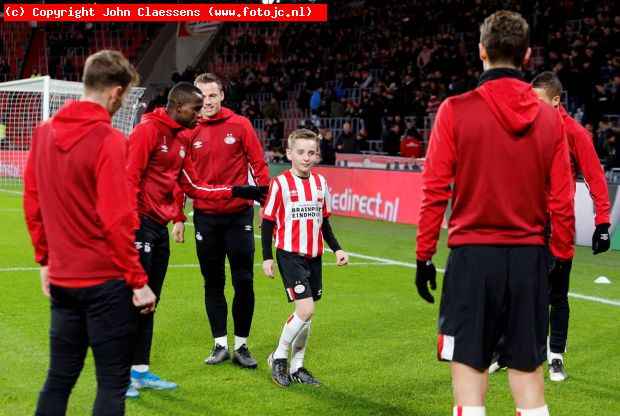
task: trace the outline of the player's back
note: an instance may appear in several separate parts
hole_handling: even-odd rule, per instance
[[[527,83],[514,78],[501,78],[485,82],[474,91],[450,99],[448,104],[454,120],[453,128],[454,148],[457,155],[452,211],[449,226],[450,235],[448,243],[450,247],[470,244],[519,245],[542,245],[547,208],[546,201],[547,187],[558,145],[563,139],[561,120],[557,112],[551,107],[540,102]]]
[[[86,102],[69,102],[52,119],[41,124],[36,130],[31,151],[35,152],[35,166],[40,205],[50,252],[50,278],[76,279],[101,278],[105,281],[109,278],[120,278],[120,272],[108,254],[104,232],[98,217],[98,194],[105,191],[97,180],[98,170],[103,163],[116,163],[120,170],[118,175],[123,175],[120,182],[126,186],[126,200],[117,202],[117,209],[130,212],[128,183],[123,174],[125,144],[123,134],[111,127],[109,115],[104,108],[97,104]],[[118,150],[114,162],[99,155],[104,144]]]

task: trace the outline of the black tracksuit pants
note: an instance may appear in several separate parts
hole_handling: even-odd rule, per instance
[[[205,294],[205,305],[210,324],[213,338],[227,335],[227,319],[228,313],[227,302],[224,294],[225,280],[225,260],[227,256],[230,264],[233,286],[235,291],[232,308],[235,336],[245,337],[249,335],[254,309],[253,268],[255,247],[253,227],[253,206],[239,213],[231,214],[209,215],[195,209],[194,219],[197,256],[199,261],[204,280]]]
[[[92,348],[96,368],[97,394],[93,409],[93,415],[123,416],[125,412],[125,393],[129,384],[133,342],[139,313],[132,303],[132,290],[126,285],[124,280],[115,280],[87,288],[67,288],[50,285],[51,302],[50,361],[47,378],[39,396],[36,415],[47,416],[65,415],[70,394],[82,370],[88,347]]]
[[[139,252],[141,265],[142,265],[148,277],[148,284],[156,296],[159,303],[170,255],[169,235],[167,226],[160,224],[150,218],[140,217],[140,227],[136,234],[136,246]],[[132,363],[134,365],[150,365],[150,354],[153,335],[154,317],[154,313],[150,313],[145,315],[140,315],[138,319],[138,331],[136,335],[136,341],[134,345],[134,357]]]

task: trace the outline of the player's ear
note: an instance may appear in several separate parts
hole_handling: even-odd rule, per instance
[[[478,44],[479,50],[479,57],[481,61],[485,61],[488,60],[488,55],[485,46],[481,43]]]
[[[287,148],[286,151],[286,156],[289,161],[292,161],[292,154],[290,148]]]
[[[525,55],[522,61],[522,65],[526,65],[529,61],[531,54],[531,48],[528,47],[526,51]]]
[[[560,102],[560,96],[555,96],[552,100],[552,106],[557,108],[559,106]]]

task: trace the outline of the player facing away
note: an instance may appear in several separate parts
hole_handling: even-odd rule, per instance
[[[481,26],[479,53],[485,70],[475,90],[447,99],[440,107],[432,134],[423,175],[423,197],[418,228],[416,285],[420,296],[429,302],[435,302],[426,285],[435,290],[436,271],[432,261],[448,201],[453,202],[448,227],[448,245],[451,249],[446,266],[439,311],[438,359],[450,361],[454,400],[453,415],[485,415],[484,402],[488,387],[488,370],[494,349],[501,335],[506,339],[499,358],[508,366],[508,377],[518,416],[547,416],[549,412],[545,402],[542,364],[545,360],[549,312],[544,230],[549,207],[552,231],[550,247],[559,264],[570,261],[574,251],[574,186],[571,179],[568,145],[560,113],[539,100],[528,83],[524,82],[519,68],[530,57],[528,24],[518,12],[500,11],[488,16]],[[551,274],[563,273],[556,265]]]
[[[592,250],[594,255],[607,251],[610,247],[609,229],[610,223],[610,204],[606,180],[592,141],[591,134],[566,112],[560,101],[562,87],[561,82],[555,73],[548,71],[539,74],[532,80],[531,84],[536,95],[544,102],[555,108],[560,112],[566,131],[569,147],[572,176],[575,186],[577,180],[578,172],[581,171],[595,207],[595,228],[592,238]],[[563,354],[566,350],[570,311],[568,297],[571,263],[559,264],[561,272],[551,276],[549,281],[550,325],[550,331],[547,360],[548,359],[550,380],[560,382],[566,380],[568,376],[565,370]],[[552,268],[554,264],[554,257],[548,250],[548,235],[546,235],[546,244],[548,259],[548,267]],[[503,367],[495,359],[497,353],[488,371],[493,372]],[[551,230],[547,226],[546,233]]]
[[[41,266],[42,293],[51,299],[50,363],[46,381],[40,393],[36,415],[65,415],[69,396],[82,370],[88,347],[92,347],[97,377],[97,395],[93,409],[93,415],[125,415],[125,392],[130,375],[132,341],[137,327],[138,309],[150,315],[155,306],[155,296],[149,287],[134,245],[134,223],[132,193],[124,171],[126,160],[126,140],[122,133],[111,126],[111,116],[120,108],[127,93],[138,81],[138,73],[118,51],[103,50],[87,58],[83,73],[84,95],[80,101],[69,100],[55,115],[35,129],[25,173],[24,206],[27,226],[35,249],[36,260]]]
[[[177,135],[184,129],[195,128],[203,102],[203,97],[199,89],[189,83],[178,83],[170,90],[166,107],[144,115],[141,122],[134,129],[129,137],[127,173],[136,193],[139,222],[135,243],[140,255],[140,260],[148,277],[148,281],[159,301],[168,265],[170,250],[167,224],[174,220],[173,239],[181,244],[184,240],[183,213],[178,207],[174,197],[183,195],[174,191],[178,187],[186,194],[195,199],[221,200],[235,197],[264,201],[266,191],[254,186],[208,185],[197,179],[185,140]],[[173,389],[178,385],[163,379],[149,371],[150,355],[153,333],[153,314],[140,318],[138,335],[135,343],[133,364],[131,374],[132,382],[127,392],[127,397],[139,397],[138,388]]]
[[[204,303],[215,344],[210,356],[205,360],[206,364],[215,365],[229,359],[227,328],[228,307],[224,291],[226,279],[225,261],[228,257],[234,293],[232,304],[232,314],[234,326],[234,349],[232,361],[243,368],[256,368],[258,364],[248,349],[247,342],[254,312],[255,298],[253,285],[255,244],[253,225],[254,209],[252,201],[234,200],[213,201],[197,199],[193,201],[196,251],[204,281]],[[222,106],[224,93],[221,80],[213,74],[205,73],[198,76],[194,82],[204,95],[204,104],[198,126],[189,133],[189,152],[197,174],[202,180],[212,183],[248,184],[249,171],[256,184],[268,189],[270,180],[269,169],[263,155],[263,150],[250,121]]]
[[[610,223],[610,203],[606,179],[594,147],[591,133],[568,114],[560,102],[560,96],[562,88],[561,82],[555,73],[547,71],[536,76],[531,83],[534,91],[541,100],[557,109],[560,113],[565,126],[569,147],[573,183],[576,187],[578,172],[581,171],[595,207],[595,228],[592,238],[592,251],[594,255],[607,251],[610,247],[609,229]],[[550,320],[550,329],[548,359],[550,380],[555,381],[563,381],[568,377],[564,368],[563,354],[566,348],[570,312],[568,299],[569,279],[572,264],[569,262],[561,265],[565,272],[550,276],[549,285]]]
[[[313,132],[306,129],[297,129],[290,134],[288,140],[287,157],[292,163],[292,168],[279,175],[272,180],[264,210],[261,236],[263,253],[263,270],[268,277],[273,278],[275,273],[271,245],[275,235],[276,257],[288,300],[295,303],[295,310],[285,322],[277,348],[268,358],[273,380],[280,387],[287,387],[291,381],[316,386],[321,384],[303,365],[315,303],[322,297],[322,268],[323,238],[335,253],[338,267],[348,264],[348,256],[340,247],[334,235],[328,220],[331,213],[330,197],[325,177],[310,171],[319,148],[319,137]],[[289,370],[288,363],[289,349],[291,353],[291,364]]]

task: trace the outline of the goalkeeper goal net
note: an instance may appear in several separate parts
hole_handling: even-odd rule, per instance
[[[79,100],[83,92],[83,84],[78,82],[54,80],[47,76],[0,83],[0,187],[12,187],[21,186],[25,166],[34,128],[42,121],[54,115],[64,104],[67,99]],[[135,87],[130,92],[125,100],[123,107],[113,116],[112,125],[128,136],[138,120],[140,107],[140,100],[144,92],[144,88]]]

